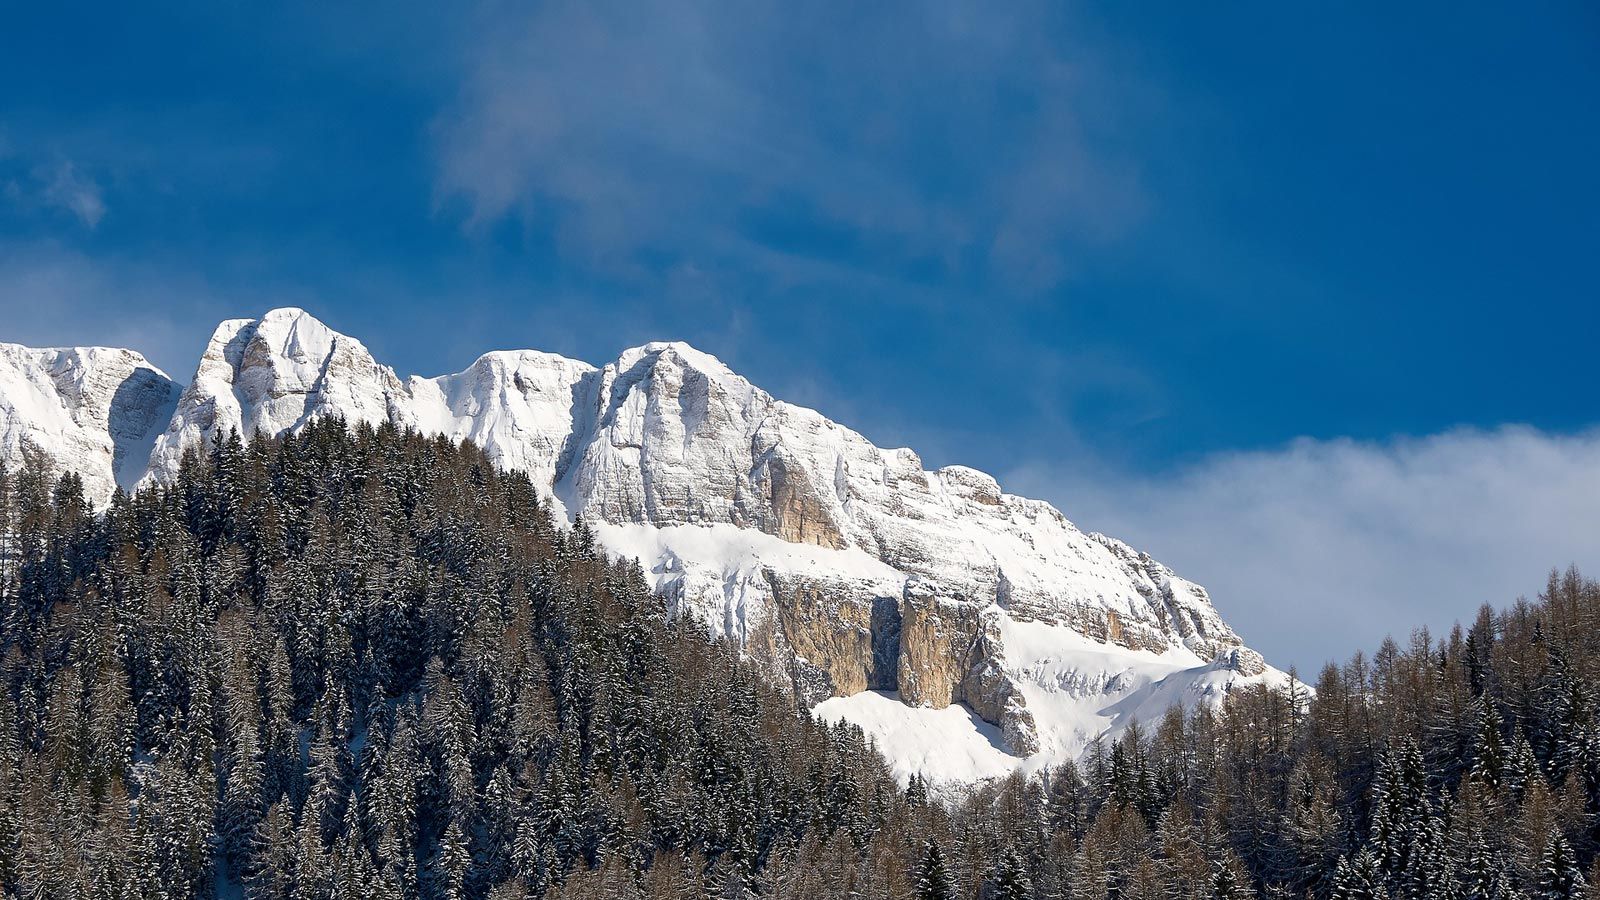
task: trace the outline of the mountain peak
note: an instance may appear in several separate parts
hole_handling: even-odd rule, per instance
[[[273,434],[294,430],[317,417],[342,416],[352,421],[377,422],[390,418],[392,399],[405,390],[393,371],[379,364],[361,342],[335,331],[301,308],[285,307],[271,310],[258,318],[225,320],[215,330],[166,432],[157,440],[151,453],[148,479],[164,484],[176,476],[184,448],[207,442],[214,433],[236,430],[242,435]]]
[[[1090,741],[1177,702],[1215,702],[1235,684],[1283,677],[1245,649],[1200,588],[1123,542],[1082,532],[1050,504],[1004,493],[991,475],[960,465],[929,472],[913,450],[882,448],[816,411],[776,400],[710,354],[678,341],[651,342],[625,351],[602,368],[533,349],[492,351],[458,374],[401,379],[356,340],[333,330],[303,309],[287,307],[219,325],[150,456],[148,480],[166,484],[177,474],[183,451],[224,430],[282,435],[323,416],[397,425],[478,444],[499,467],[525,472],[565,517],[583,516],[611,553],[636,559],[668,609],[736,642],[801,702],[857,723],[888,745],[964,719],[936,712],[960,704],[989,725],[961,739],[993,743],[993,765],[1033,765],[1075,755]],[[54,424],[95,406],[62,386],[51,361],[25,349],[0,352],[0,397],[31,397],[24,384],[50,388],[8,415],[36,435],[63,431]],[[59,441],[61,458],[110,482],[135,456],[108,438],[100,450]],[[13,388],[6,386],[5,352],[27,357]],[[95,398],[114,393],[113,379],[90,378]],[[897,713],[884,718],[874,691],[895,697]]]
[[[18,344],[0,343],[0,455],[14,463],[28,453],[37,454],[57,470],[74,469],[83,477],[86,497],[98,506],[108,501],[117,487],[131,488],[145,469],[151,441],[173,411],[179,388],[167,375],[134,350],[100,347],[29,348]]]
[[[271,308],[259,317],[258,322],[277,322],[286,321],[309,320],[321,326],[326,327],[318,318],[301,307],[289,306]]]
[[[654,341],[624,351],[612,365],[620,374],[638,370],[642,363],[651,368],[666,365],[686,371],[697,372],[726,388],[743,389],[751,387],[750,382],[734,371],[714,355],[700,350],[683,341]]]

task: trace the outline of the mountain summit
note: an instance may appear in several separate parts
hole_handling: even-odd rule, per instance
[[[777,400],[709,355],[679,342],[634,347],[601,368],[539,351],[490,352],[453,376],[401,378],[362,345],[299,309],[277,309],[257,318],[219,324],[174,411],[172,382],[129,350],[37,350],[0,344],[0,451],[11,465],[31,446],[60,468],[80,471],[91,499],[102,504],[147,456],[144,483],[170,483],[185,451],[222,432],[279,434],[321,417],[394,424],[479,444],[500,467],[525,471],[569,519],[582,516],[609,552],[636,558],[673,615],[690,617],[742,646],[780,684],[820,715],[851,720],[867,730],[905,778],[919,771],[932,780],[969,780],[1079,754],[1093,739],[1159,716],[1172,704],[1218,702],[1235,685],[1282,679],[1225,624],[1203,589],[1118,540],[1080,530],[1050,504],[1005,493],[991,476],[959,465],[928,471],[910,449],[883,449],[815,411]]]
[[[179,385],[139,354],[129,350],[95,347],[37,349],[0,342],[0,458],[14,467],[30,454],[81,475],[87,497],[103,504],[119,486],[131,489],[145,472],[153,438],[167,423],[179,394]]]

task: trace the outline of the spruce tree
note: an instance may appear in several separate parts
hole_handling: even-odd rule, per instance
[[[1339,860],[1333,876],[1330,896],[1331,900],[1385,900],[1389,895],[1383,884],[1383,879],[1376,856],[1370,849],[1362,849],[1353,856]]]
[[[924,845],[923,854],[915,872],[914,887],[914,900],[952,900],[956,896],[954,880],[945,857],[938,844],[928,840]]]
[[[1021,856],[1013,848],[1007,848],[1002,854],[989,879],[985,896],[990,900],[1030,900],[1034,897],[1033,885]]]
[[[1479,709],[1479,713],[1471,772],[1471,776],[1493,790],[1498,790],[1505,780],[1507,765],[1507,750],[1502,732],[1502,721],[1492,699],[1481,696],[1474,701]]]
[[[1586,895],[1586,883],[1573,849],[1563,836],[1556,834],[1551,836],[1540,856],[1530,894],[1534,900],[1578,900]]]

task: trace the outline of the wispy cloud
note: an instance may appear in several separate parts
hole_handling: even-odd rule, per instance
[[[41,199],[48,205],[68,212],[77,217],[81,223],[92,230],[97,226],[107,211],[100,186],[68,159],[35,170],[35,177],[39,182]]]
[[[1170,476],[1153,478],[1030,465],[1011,473],[1006,488],[1050,498],[1081,525],[1125,538],[1209,587],[1224,616],[1249,640],[1279,663],[1310,669],[1359,649],[1371,650],[1388,633],[1402,638],[1419,625],[1442,630],[1486,601],[1498,605],[1537,591],[1550,567],[1600,565],[1600,431],[1560,436],[1518,426],[1491,431],[1466,430],[1380,443],[1300,440],[1278,451],[1221,454]]]
[[[4,135],[0,133],[0,164],[7,164],[0,167],[0,195],[15,213],[31,216],[52,212],[65,213],[77,219],[81,225],[92,231],[97,227],[107,212],[103,189],[96,179],[73,160],[63,159],[29,164],[9,148]]]
[[[469,46],[466,81],[455,104],[435,121],[441,204],[460,204],[471,227],[486,228],[508,218],[552,234],[568,259],[623,273],[638,261],[703,262],[790,274],[807,262],[841,263],[902,277],[988,273],[1015,288],[1044,289],[1059,283],[1070,272],[1072,248],[1118,237],[1140,218],[1144,203],[1136,163],[1109,151],[1089,135],[1113,125],[1105,77],[1088,51],[1045,36],[1044,22],[1060,15],[1047,6],[1001,7],[964,1],[940,5],[630,4],[610,12],[590,4],[555,1],[513,23],[499,17]]]

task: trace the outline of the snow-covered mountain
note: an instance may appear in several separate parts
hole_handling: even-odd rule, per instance
[[[81,471],[99,499],[148,450],[147,484],[172,480],[184,450],[221,431],[281,433],[322,415],[400,424],[479,443],[500,466],[527,471],[572,516],[582,515],[611,552],[635,556],[669,607],[734,640],[819,714],[850,719],[874,734],[904,775],[920,770],[936,779],[964,780],[1078,754],[1092,738],[1159,715],[1171,702],[1215,702],[1237,684],[1282,679],[1223,622],[1204,590],[1118,540],[1081,531],[1049,504],[1004,493],[991,476],[959,465],[928,471],[911,449],[885,450],[813,410],[778,401],[709,355],[677,342],[632,348],[601,368],[535,350],[487,353],[458,375],[403,379],[359,343],[297,309],[282,309],[218,326],[164,433],[143,445],[132,433],[170,408],[171,382],[127,351],[6,351],[21,362],[0,371],[7,454],[14,454],[12,432],[49,435],[53,460]],[[40,376],[64,367],[62,354],[75,359],[124,353],[121,369],[105,361],[75,364],[92,376]]]
[[[145,471],[153,439],[167,423],[179,394],[179,385],[135,351],[97,347],[38,349],[0,342],[0,458],[14,469],[28,453],[36,453],[57,470],[75,470],[82,476],[86,497],[99,506],[108,501],[118,485],[131,489]]]

